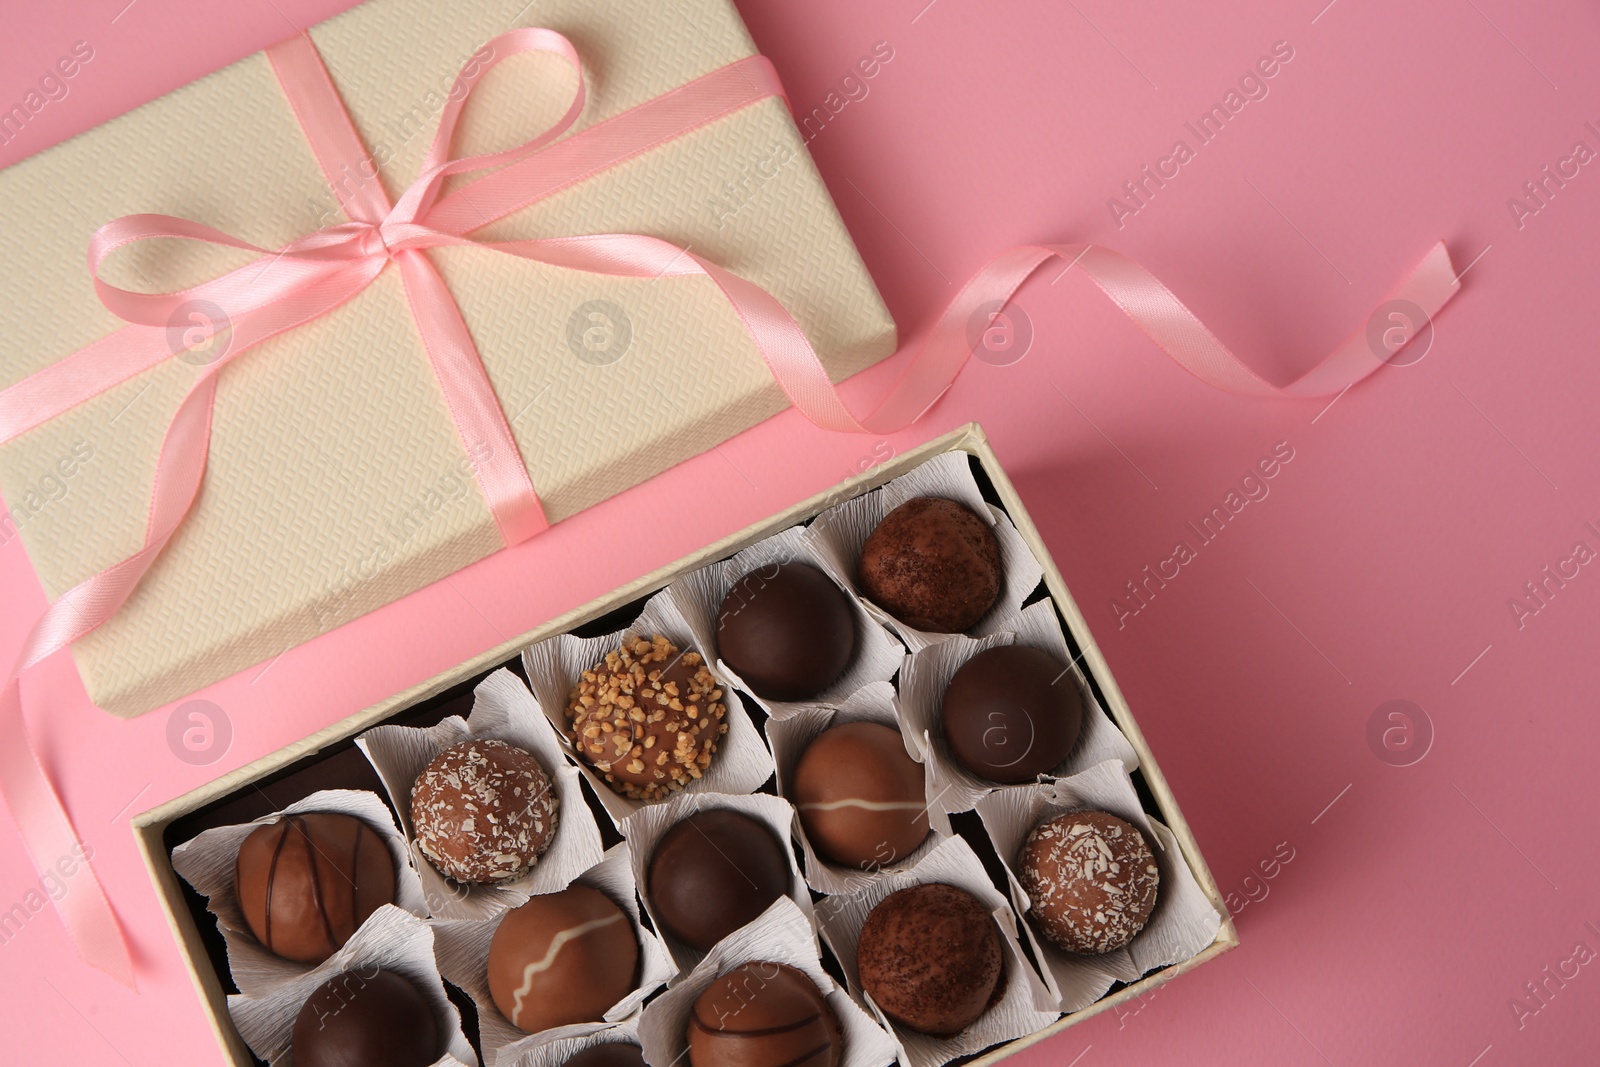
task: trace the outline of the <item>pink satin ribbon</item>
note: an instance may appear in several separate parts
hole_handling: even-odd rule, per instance
[[[392,205],[309,36],[298,35],[267,50],[273,69],[348,220],[269,251],[189,220],[156,215],[130,215],[101,227],[90,241],[89,264],[101,302],[129,325],[0,392],[0,444],[175,356],[168,327],[187,307],[202,301],[222,309],[225,321],[199,327],[202,339],[230,331],[222,355],[199,369],[161,444],[144,545],[136,554],[77,585],[52,604],[30,634],[0,698],[0,784],[40,872],[77,848],[78,838],[30,743],[20,697],[20,673],[94,629],[117,611],[181,523],[198,495],[206,467],[216,376],[222,367],[261,342],[327,313],[355,296],[393,260],[399,268],[412,313],[463,446],[480,460],[476,474],[503,539],[509,545],[539,533],[549,525],[458,307],[424,249],[465,245],[571,269],[632,278],[707,276],[720,288],[793,405],[822,428],[883,434],[911,424],[947,390],[973,350],[969,326],[988,304],[1007,301],[1042,264],[1059,257],[1080,268],[1183,368],[1218,388],[1249,395],[1304,397],[1335,393],[1384,365],[1359,331],[1307,374],[1284,388],[1272,386],[1235,357],[1156,278],[1116,251],[1089,245],[1024,246],[1001,253],[964,286],[881,403],[859,419],[848,410],[798,324],[769,292],[676,245],[643,235],[603,234],[508,242],[478,242],[465,234],[764,98],[784,95],[775,72],[764,56],[746,58],[558,142],[582,114],[586,94],[579,56],[567,38],[544,29],[516,29],[489,42],[493,59],[463,71],[445,106],[418,179]],[[538,137],[507,151],[457,159],[449,156],[457,122],[475,84],[496,62],[529,51],[563,57],[579,75],[564,116]],[[179,293],[147,294],[117,288],[98,277],[101,264],[123,245],[157,238],[197,240],[260,254],[251,264]],[[120,927],[94,871],[85,862],[56,906],[83,959],[133,986],[134,968]],[[1441,242],[1391,295],[1417,304],[1431,317],[1459,286]],[[444,195],[446,177],[491,168],[491,172]]]

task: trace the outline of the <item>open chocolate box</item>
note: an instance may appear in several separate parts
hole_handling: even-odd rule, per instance
[[[555,1067],[592,1037],[576,1026],[529,1036],[510,1026],[487,998],[481,962],[486,927],[516,903],[578,881],[601,889],[629,911],[640,943],[639,987],[605,1014],[617,1037],[642,1043],[648,1062],[663,1067],[683,1054],[683,1020],[699,988],[740,961],[780,959],[810,974],[840,1018],[846,1042],[841,1067],[990,1063],[1164,982],[1237,945],[1237,935],[1196,843],[1084,619],[978,425],[968,425],[878,466],[290,746],[133,819],[134,833],[229,1064],[289,1063],[288,1055],[261,1034],[282,1024],[283,1003],[304,998],[306,976],[275,962],[225,915],[232,904],[198,892],[205,852],[237,847],[245,826],[315,798],[309,810],[349,810],[385,833],[399,873],[395,905],[374,912],[329,963],[353,968],[398,954],[437,1003],[444,1063]],[[729,728],[707,773],[662,802],[646,804],[619,796],[574,751],[561,726],[571,683],[619,643],[654,632],[700,650],[724,695]],[[442,877],[417,848],[404,796],[416,762],[405,763],[404,728],[431,729],[441,748],[466,734],[458,718],[532,751],[562,797],[556,844],[512,889],[470,890]],[[983,1015],[955,1037],[931,1038],[894,1024],[862,991],[854,957],[862,920],[889,893],[917,882],[943,882],[965,888],[991,911],[1004,937],[1003,981]],[[1147,924],[1127,946],[1104,956],[1073,956],[1040,936],[1016,872],[1017,855],[1030,828],[1055,814],[1090,809],[1110,812],[1139,827],[1159,866],[1160,892]],[[895,725],[925,776],[929,836],[888,867],[842,867],[821,858],[789,805],[797,755],[825,726],[856,719]],[[708,804],[734,807],[789,833],[794,884],[757,919],[701,954],[665,935],[642,894],[644,856],[670,823]],[[925,633],[889,616],[853,588],[863,538],[892,506],[916,496],[952,497],[992,521],[1005,577],[995,606],[962,636]],[[1066,665],[1084,700],[1084,727],[1063,763],[1025,784],[1000,785],[977,778],[953,758],[937,722],[944,688],[956,670],[979,651],[1012,643],[1035,646]],[[847,594],[859,635],[844,675],[814,700],[792,703],[759,699],[716,653],[717,606],[733,579],[779,561],[810,561]]]

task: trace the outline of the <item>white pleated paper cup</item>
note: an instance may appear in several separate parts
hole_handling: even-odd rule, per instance
[[[817,558],[841,586],[854,592],[868,613],[892,629],[911,652],[949,640],[956,635],[923,631],[897,619],[871,600],[857,582],[857,569],[865,540],[887,515],[902,504],[919,497],[940,497],[961,503],[990,524],[999,546],[1003,576],[1001,592],[990,609],[965,635],[978,638],[1001,630],[1006,620],[1017,613],[1042,580],[1043,568],[1004,511],[985,502],[965,452],[948,452],[935,457],[883,486],[823,511],[805,531],[813,543]]]
[[[578,1024],[552,1029],[539,1034],[539,1043],[525,1047],[512,1058],[499,1060],[494,1067],[562,1067],[568,1060],[591,1048],[611,1044],[639,1045],[638,1024],[640,1016],[637,1012],[619,1023]]]
[[[972,809],[983,796],[996,789],[1017,788],[981,778],[959,764],[945,740],[940,717],[945,690],[958,670],[979,653],[1003,645],[1020,644],[1045,651],[1063,666],[1063,676],[1057,684],[1075,684],[1083,699],[1083,725],[1078,739],[1065,758],[1042,777],[1065,777],[1108,759],[1118,759],[1129,772],[1138,767],[1138,754],[1105,712],[1071,654],[1052,603],[1040,600],[1004,621],[1005,629],[978,640],[959,636],[935,646],[929,646],[907,657],[900,675],[897,705],[902,728],[912,747],[930,767],[934,791],[943,810],[953,813]]]
[[[837,984],[822,967],[814,927],[792,900],[780,897],[757,919],[720,942],[692,969],[646,1006],[638,1026],[645,1060],[654,1067],[687,1067],[687,1029],[696,1000],[718,977],[748,962],[775,963],[795,967],[814,982],[839,1022],[842,1041],[840,1067],[885,1067],[895,1059],[897,1050],[892,1037]]]
[[[822,934],[845,970],[851,993],[864,1003],[898,1043],[901,1067],[940,1067],[948,1062],[1033,1033],[1056,1021],[1060,1013],[1035,1006],[1047,994],[1042,981],[1026,958],[1018,940],[1017,921],[1011,903],[992,886],[979,858],[962,837],[946,838],[913,868],[892,871],[850,893],[830,896],[816,903]],[[872,909],[894,892],[916,885],[935,883],[951,885],[969,892],[989,910],[998,927],[1003,947],[1005,987],[999,1000],[967,1028],[952,1037],[934,1037],[902,1027],[888,1018],[861,987],[856,957],[860,931]]]
[[[779,793],[795,803],[791,790],[795,771],[806,748],[822,733],[833,726],[856,722],[869,722],[891,727],[906,742],[896,715],[893,686],[885,681],[873,683],[855,692],[835,707],[819,704],[796,706],[787,718],[769,720],[765,727],[777,767],[777,781]],[[930,820],[930,834],[914,851],[890,864],[855,867],[823,858],[805,832],[803,819],[796,818],[796,833],[801,844],[807,881],[812,888],[824,894],[844,893],[900,867],[913,866],[951,832],[948,816],[934,801],[934,788],[929,769],[924,763],[924,804]],[[909,747],[907,753],[918,760]]]
[[[648,875],[650,862],[662,837],[685,818],[705,811],[728,810],[748,816],[769,829],[783,850],[790,869],[790,882],[786,894],[808,919],[812,912],[812,903],[805,879],[795,859],[791,843],[796,815],[791,804],[782,797],[764,793],[736,795],[686,791],[661,804],[645,806],[624,820],[620,829],[629,844],[633,876],[640,889],[645,907],[680,971],[689,971],[707,954],[680,941],[667,932],[651,902]]]
[[[598,666],[627,639],[661,634],[681,650],[699,652],[722,691],[727,732],[719,738],[717,751],[700,778],[691,780],[680,792],[753,793],[772,776],[772,759],[760,732],[745,710],[742,702],[700,643],[674,599],[664,590],[648,599],[638,619],[629,627],[601,637],[585,639],[569,634],[556,635],[525,650],[522,657],[538,706],[559,737],[564,755],[589,781],[602,804],[616,825],[641,808],[666,801],[643,802],[618,794],[574,748],[566,714],[568,702],[583,673]]]
[[[295,962],[270,953],[252,934],[238,900],[234,880],[239,850],[251,833],[286,816],[320,813],[345,814],[359,819],[380,838],[394,862],[396,877],[395,906],[419,918],[428,915],[424,889],[411,863],[406,841],[396,827],[393,815],[378,794],[365,790],[323,790],[310,795],[273,814],[248,823],[210,829],[171,850],[173,870],[207,900],[207,908],[216,919],[227,950],[229,969],[235,985],[245,994],[260,993],[293,980],[315,969],[316,965]]]
[[[891,679],[899,668],[905,648],[871,613],[849,587],[841,584],[803,527],[792,527],[752,545],[727,560],[686,574],[666,589],[689,625],[697,647],[714,650],[707,658],[715,658],[717,673],[754,699],[772,718],[780,719],[809,704],[835,702],[866,685]],[[768,574],[778,565],[791,562],[812,565],[837,585],[850,606],[855,622],[855,647],[843,674],[811,700],[802,702],[768,699],[757,692],[718,653],[719,610],[730,592],[745,576]]]
[[[558,891],[600,861],[603,851],[598,825],[582,793],[579,775],[566,758],[558,735],[554,733],[528,689],[516,675],[503,668],[490,674],[475,688],[473,709],[466,719],[454,715],[427,729],[385,724],[361,733],[356,742],[377,772],[405,828],[413,861],[422,883],[429,914],[442,919],[482,919],[514,907],[533,896]],[[504,882],[480,884],[459,883],[440,872],[416,844],[416,830],[410,819],[411,794],[419,775],[437,754],[465,740],[501,740],[532,754],[551,781],[557,801],[555,835],[547,849],[524,875]]]
[[[495,1004],[488,983],[488,960],[493,938],[506,914],[502,912],[485,919],[456,921],[434,920],[438,968],[444,978],[467,993],[478,1009],[479,1039],[487,1067],[516,1063],[532,1050],[553,1040],[596,1032],[633,1016],[651,994],[669,982],[678,971],[661,939],[642,925],[628,846],[625,841],[607,850],[602,860],[574,881],[599,891],[619,907],[630,921],[639,950],[638,980],[634,988],[604,1013],[604,1019],[529,1034],[509,1022]]]
[[[1133,982],[1149,972],[1192,958],[1213,943],[1223,920],[1196,880],[1170,830],[1144,811],[1129,775],[1119,760],[1107,760],[1066,779],[997,791],[979,801],[977,811],[1007,871],[1011,899],[1024,918],[1024,930],[1043,969],[1051,1007],[1064,1012],[1077,1011],[1099,1000],[1114,982]],[[1159,871],[1158,897],[1152,915],[1140,933],[1124,948],[1097,957],[1065,952],[1041,935],[1027,916],[1032,904],[1018,877],[1017,859],[1032,828],[1060,814],[1090,810],[1107,812],[1137,827],[1152,849]]]
[[[351,971],[353,984],[373,977],[378,970],[388,970],[409,980],[425,998],[436,1020],[443,1048],[433,1067],[476,1067],[479,1061],[463,1031],[459,1012],[447,997],[434,957],[434,934],[426,921],[398,908],[388,905],[375,912],[342,948],[322,964],[256,994],[233,994],[228,997],[229,1014],[242,1039],[257,1057],[277,1067],[293,1067],[291,1048],[294,1026],[303,1005],[325,982]]]

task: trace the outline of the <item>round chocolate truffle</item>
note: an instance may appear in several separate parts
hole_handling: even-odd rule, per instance
[[[1065,666],[1045,651],[1022,645],[1007,645],[980,652],[955,672],[944,694],[940,716],[943,735],[956,762],[978,777],[1005,784],[1024,783],[1057,767],[1068,755],[1081,733],[1084,711],[1082,692]]]
[[[773,962],[748,962],[715,979],[695,1001],[686,1036],[691,1067],[839,1067],[843,1042],[839,1022],[828,1002],[809,977],[795,967]]]
[[[295,1067],[363,1067],[380,1064],[390,1067],[426,1067],[438,1059],[442,1050],[438,1023],[432,1006],[410,981],[394,972],[375,968],[346,971],[320,986],[303,1005],[293,1025],[291,1051]]]
[[[1097,810],[1060,815],[1036,826],[1027,837],[1017,861],[1020,882],[1031,903],[1029,914],[1046,938],[1067,951],[1085,955],[1105,954],[1126,946],[1145,926],[1156,903],[1160,873],[1149,845],[1138,829],[1118,817]]]
[[[646,1067],[640,1045],[623,1042],[612,1042],[592,1046],[569,1057],[561,1067]]]
[[[850,602],[843,592],[815,566],[791,561],[750,572],[735,583],[719,609],[717,639],[719,655],[757,695],[770,700],[795,701],[813,699],[840,677],[850,662],[856,646],[856,622]]]
[[[702,776],[711,763],[720,738],[727,730],[723,693],[698,653],[680,650],[662,635],[628,639],[593,669],[585,672],[571,694],[566,712],[569,734],[579,755],[601,773],[608,786],[621,795],[642,801],[658,801]]]
[[[995,603],[1003,586],[1000,547],[988,522],[961,504],[944,498],[918,497],[904,503],[889,513],[866,539],[858,565],[857,581],[867,596],[899,620],[919,630],[944,633],[962,632],[977,623]]]
[[[419,848],[441,873],[463,883],[501,883],[522,876],[541,857],[556,836],[559,799],[547,774],[531,754],[502,740],[488,739],[460,742],[435,755],[417,779],[412,792],[410,812]]]
[[[646,890],[654,915],[666,932],[693,949],[706,951],[726,935],[753,920],[791,887],[789,852],[766,825],[740,812],[719,809],[696,812],[671,827],[659,840],[649,862]]]
[[[796,764],[790,791],[811,847],[831,862],[869,870],[891,865],[913,852],[930,833],[923,767],[908,755],[900,732],[875,722],[852,722],[833,726],[814,738]]]
[[[952,1036],[974,1023],[999,997],[1003,975],[1003,949],[993,916],[972,894],[951,885],[934,883],[911,886],[886,896],[869,914],[860,932],[856,961],[862,987],[890,1019],[910,1029],[935,1036]]]
[[[341,947],[376,909],[395,900],[396,878],[394,859],[381,836],[358,818],[336,812],[286,816],[257,828],[242,843],[235,866],[235,894],[250,930],[268,951],[295,962],[321,963]]]
[[[495,1004],[510,1023],[530,1033],[564,1025],[602,1020],[603,1014],[634,988],[639,949],[627,915],[603,893],[579,883],[557,893],[537,896],[506,914],[493,936],[487,962],[489,988]]]

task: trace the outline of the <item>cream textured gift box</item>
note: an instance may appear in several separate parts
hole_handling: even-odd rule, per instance
[[[481,559],[502,545],[435,383],[395,271],[389,270],[346,306],[251,350],[221,373],[206,484],[195,508],[125,607],[73,648],[90,697],[113,712],[135,715],[265,659]],[[621,279],[571,271],[464,247],[430,251],[466,319],[549,519],[558,522],[778,412],[786,402],[731,308],[707,278]],[[98,303],[83,258],[99,224],[139,211],[187,217],[269,249],[343,219],[263,55],[255,55],[0,173],[0,272],[11,298],[0,310],[0,387],[9,386],[122,325]],[[894,350],[895,331],[781,100],[770,97],[500,220],[473,236],[501,240],[606,232],[649,234],[682,246],[769,290],[801,324],[835,381],[865,368]],[[486,41],[518,24],[563,32],[581,52],[590,93],[580,130],[755,52],[728,0],[661,5],[639,0],[480,0],[448,6],[427,0],[372,0],[309,31],[392,197],[415,177],[453,77]],[[192,359],[172,358],[0,448],[0,492],[51,599],[140,547],[160,437],[197,369]],[[518,56],[493,70],[469,102],[454,156],[491,151],[528,139],[561,114],[573,76],[548,56]],[[110,283],[139,291],[174,290],[213,277],[252,258],[210,246],[153,241],[107,264]],[[607,331],[598,359],[582,334],[596,320]]]

